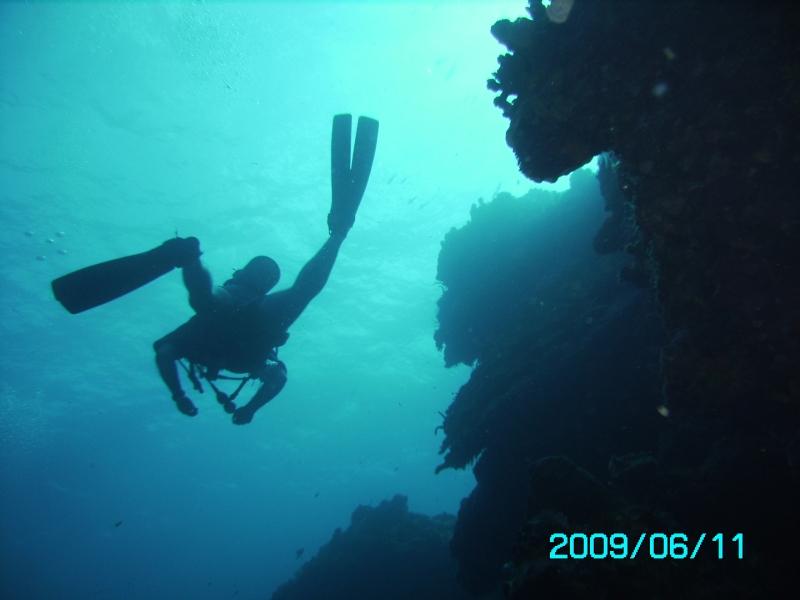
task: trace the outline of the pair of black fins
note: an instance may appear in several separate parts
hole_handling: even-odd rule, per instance
[[[52,281],[52,289],[56,299],[72,314],[80,313],[125,295],[151,282],[172,270],[176,265],[171,245],[167,243],[145,252],[115,259],[87,267],[67,274]],[[328,221],[330,231],[346,231],[352,226],[369,178],[377,144],[378,120],[362,116],[358,120],[355,142],[351,159],[351,140],[352,118],[350,114],[334,115],[332,133],[331,152],[332,201]]]

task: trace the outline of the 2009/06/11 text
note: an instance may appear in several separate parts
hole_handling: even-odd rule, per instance
[[[742,560],[744,556],[744,535],[740,532],[727,537],[721,533],[712,534],[702,533],[693,538],[684,533],[642,533],[635,539],[624,533],[573,533],[569,534],[557,532],[550,535],[550,541],[553,546],[550,552],[550,559],[634,559],[640,556],[658,560],[667,559],[680,560],[685,559],[694,560],[704,546],[711,549],[706,551],[716,552],[716,559],[731,558]]]

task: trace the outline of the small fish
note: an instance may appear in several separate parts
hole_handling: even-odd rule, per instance
[[[124,521],[120,520],[114,523],[114,527],[117,528],[121,526],[123,522]]]
[[[387,183],[387,184],[391,184],[395,179],[396,178],[396,174],[393,174],[388,178]]]
[[[318,491],[314,494],[314,498],[318,498],[320,494],[320,492]]]
[[[301,547],[296,550],[296,559],[297,559],[301,558],[304,552],[304,548]]]

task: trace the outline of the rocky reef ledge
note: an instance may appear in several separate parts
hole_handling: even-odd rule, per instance
[[[447,548],[455,520],[453,516],[444,514],[431,517],[409,512],[405,495],[397,495],[390,500],[382,502],[376,507],[360,506],[353,512],[349,529],[342,531],[337,529],[328,543],[321,548],[316,556],[306,563],[292,580],[279,588],[272,596],[273,600],[343,600],[366,599],[407,600],[413,599],[430,600],[452,599],[456,600],[469,598],[456,582],[456,565]]]

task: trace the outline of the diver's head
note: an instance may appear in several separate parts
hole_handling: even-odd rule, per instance
[[[280,278],[280,270],[278,264],[272,259],[266,256],[257,256],[251,260],[241,269],[235,271],[232,278],[229,281],[237,285],[243,286],[260,294],[265,294],[277,284]]]

